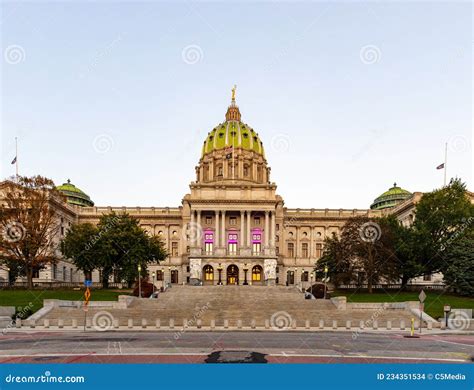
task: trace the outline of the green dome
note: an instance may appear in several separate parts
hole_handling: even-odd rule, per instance
[[[380,210],[393,207],[402,202],[413,195],[410,192],[399,187],[394,182],[394,186],[376,198],[370,207],[372,209]]]
[[[221,150],[229,147],[240,148],[246,150],[253,151],[264,156],[264,150],[263,145],[257,133],[250,127],[240,121],[241,116],[238,108],[233,100],[226,113],[226,121],[221,123],[208,133],[202,149],[202,156],[216,150]]]
[[[90,197],[81,190],[72,184],[69,179],[64,183],[56,188],[63,193],[66,197],[67,203],[83,207],[87,207],[94,206],[94,202],[90,198]]]

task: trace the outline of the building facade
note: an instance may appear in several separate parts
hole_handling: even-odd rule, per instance
[[[311,282],[315,263],[321,257],[325,238],[338,234],[348,218],[356,216],[378,217],[393,212],[405,225],[413,222],[415,205],[421,197],[421,193],[411,193],[395,185],[376,199],[369,209],[292,209],[286,208],[282,197],[277,194],[277,186],[271,179],[271,170],[267,162],[263,145],[257,132],[241,120],[241,114],[233,91],[231,103],[227,110],[224,121],[209,132],[203,144],[201,156],[195,169],[196,179],[190,185],[190,193],[185,195],[180,207],[96,207],[86,194],[69,182],[57,187],[67,196],[67,204],[59,207],[61,222],[61,239],[72,224],[88,222],[97,223],[101,215],[112,212],[128,214],[138,219],[141,225],[149,234],[160,236],[169,253],[169,257],[158,265],[150,265],[149,270],[156,273],[158,284],[175,283],[239,285],[243,284],[262,285],[304,285]],[[36,281],[82,281],[83,275],[65,258],[57,264],[38,272]],[[93,275],[93,282],[99,282],[100,276],[97,271]],[[430,283],[443,281],[439,279],[424,281]],[[418,278],[415,282],[423,282],[423,278]]]

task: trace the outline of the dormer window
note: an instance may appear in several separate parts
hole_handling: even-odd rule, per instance
[[[220,132],[219,135],[220,138],[223,138],[224,137],[224,133],[222,132]]]

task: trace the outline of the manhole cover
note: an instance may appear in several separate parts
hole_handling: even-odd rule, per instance
[[[267,363],[265,356],[267,355],[256,352],[248,351],[228,351],[219,351],[211,353],[205,361],[207,363]]]

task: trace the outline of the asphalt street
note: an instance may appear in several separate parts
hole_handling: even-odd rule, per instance
[[[0,337],[0,363],[15,362],[43,363],[48,362],[124,362],[144,363],[151,362],[169,362],[190,363],[205,362],[212,353],[225,352],[219,361],[245,361],[243,354],[253,352],[264,355],[267,362],[289,363],[294,362],[435,362],[454,363],[471,362],[474,355],[474,335],[425,335],[415,339],[405,338],[406,333],[374,334],[368,333],[330,332],[197,332],[176,330],[176,332],[57,332],[10,332]]]

